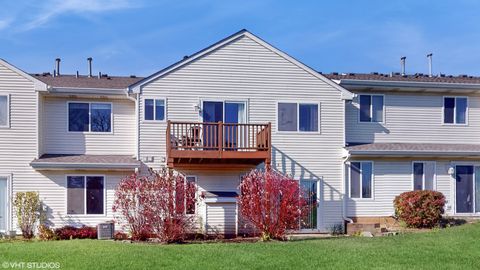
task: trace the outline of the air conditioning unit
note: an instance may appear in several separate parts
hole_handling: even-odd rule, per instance
[[[109,223],[102,223],[97,225],[97,239],[102,240],[107,240],[114,239],[114,230],[115,230],[113,221]]]

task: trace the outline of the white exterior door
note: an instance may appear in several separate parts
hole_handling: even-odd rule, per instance
[[[7,230],[8,214],[8,179],[4,177],[0,177],[0,232],[4,232]]]
[[[237,221],[237,207],[236,203],[206,203],[206,228],[207,234],[212,235],[220,235],[231,236],[236,235]]]

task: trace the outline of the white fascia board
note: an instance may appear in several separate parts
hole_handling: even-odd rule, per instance
[[[5,60],[0,58],[0,63],[9,69],[17,73],[23,77],[33,82],[34,84],[35,91],[47,91],[48,89],[48,85],[41,81],[35,78],[29,74],[20,69],[9,63]]]

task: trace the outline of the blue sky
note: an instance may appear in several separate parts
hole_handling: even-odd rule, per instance
[[[94,57],[94,71],[119,75],[148,75],[241,29],[245,28],[287,53],[308,65],[322,72],[383,72],[400,71],[399,58],[407,55],[407,73],[427,72],[426,53],[433,52],[434,73],[480,75],[480,1],[409,1],[249,1],[208,1],[86,0],[24,0],[20,1],[2,1],[0,12],[0,57],[29,72],[53,71],[55,57],[62,57],[62,72],[74,73],[78,69],[82,74],[87,71],[86,57]]]

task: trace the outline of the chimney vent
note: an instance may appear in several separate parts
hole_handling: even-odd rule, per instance
[[[55,71],[56,69],[56,75],[59,76],[60,74],[60,64],[61,60],[60,58],[56,58],[55,60],[56,64]]]
[[[90,58],[87,58],[88,64],[88,77],[92,77],[92,59],[93,61],[92,57],[88,57]]]
[[[79,71],[77,69],[76,74],[76,78],[79,78]]]
[[[433,74],[432,59],[433,55],[434,54],[431,53],[427,54],[428,63],[429,67],[429,72],[428,74],[430,78],[431,76],[432,78]]]
[[[401,75],[403,76],[407,75],[405,73],[405,63],[406,57],[404,56],[400,58],[401,62]]]

